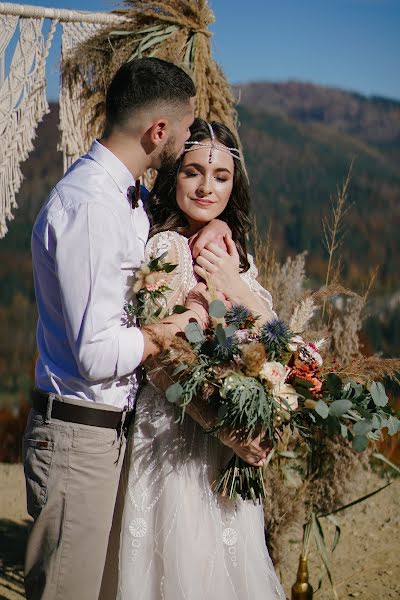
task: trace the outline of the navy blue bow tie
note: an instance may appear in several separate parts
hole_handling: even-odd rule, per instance
[[[140,192],[140,184],[135,185],[137,186],[129,186],[127,192],[127,197],[130,202],[132,206],[132,208],[136,208],[139,206]]]

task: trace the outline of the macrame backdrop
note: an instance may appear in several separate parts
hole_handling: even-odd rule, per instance
[[[64,166],[65,172],[79,156],[85,152],[90,144],[89,138],[91,129],[89,121],[90,116],[88,111],[83,111],[82,86],[79,80],[74,86],[64,85],[65,77],[62,78],[60,93],[60,122],[61,138],[59,149],[63,152]],[[102,26],[98,24],[90,23],[73,23],[65,23],[63,27],[62,46],[61,54],[62,58],[62,62],[68,60],[68,57],[75,51],[76,47],[82,44],[96,34]]]
[[[46,61],[57,23],[62,26],[62,50],[60,108],[61,141],[59,147],[63,152],[65,170],[90,147],[91,141],[102,134],[105,111],[105,92],[114,74],[121,64],[136,57],[154,56],[174,62],[189,71],[197,85],[196,115],[206,119],[220,121],[236,133],[236,114],[233,97],[227,80],[212,57],[208,26],[215,20],[206,0],[189,0],[137,1],[125,0],[118,5],[124,7],[109,13],[93,13],[4,3],[0,4],[0,238],[7,233],[6,221],[13,218],[12,212],[17,206],[15,197],[22,180],[20,165],[32,150],[37,125],[48,110],[45,73]],[[18,40],[8,67],[5,58],[17,36]],[[46,35],[44,25],[45,20],[51,21]]]
[[[26,159],[33,148],[32,141],[37,124],[48,110],[45,89],[45,64],[57,21],[51,21],[50,29],[45,40],[42,30],[44,19],[19,19],[14,16],[0,16],[0,134],[1,138],[0,151],[0,238],[7,232],[6,219],[12,219],[12,209],[16,207],[15,195],[21,186],[22,176],[19,164]],[[5,50],[18,28],[19,37],[7,76],[5,76]]]

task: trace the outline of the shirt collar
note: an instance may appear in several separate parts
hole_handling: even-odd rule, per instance
[[[94,140],[88,154],[90,157],[103,167],[115,182],[122,193],[126,195],[129,186],[135,185],[135,178],[117,156],[107,148],[101,144],[98,140]]]

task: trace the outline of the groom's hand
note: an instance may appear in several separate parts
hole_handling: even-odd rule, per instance
[[[224,236],[228,234],[230,237],[232,233],[229,227],[225,222],[218,219],[215,219],[209,223],[196,234],[190,238],[189,243],[192,253],[193,258],[196,259],[207,244],[213,242],[227,252]]]

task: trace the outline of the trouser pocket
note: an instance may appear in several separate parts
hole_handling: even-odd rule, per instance
[[[39,514],[47,499],[47,491],[48,483],[54,452],[54,442],[49,440],[25,438],[23,443],[24,465],[26,484],[28,513],[35,519]]]

